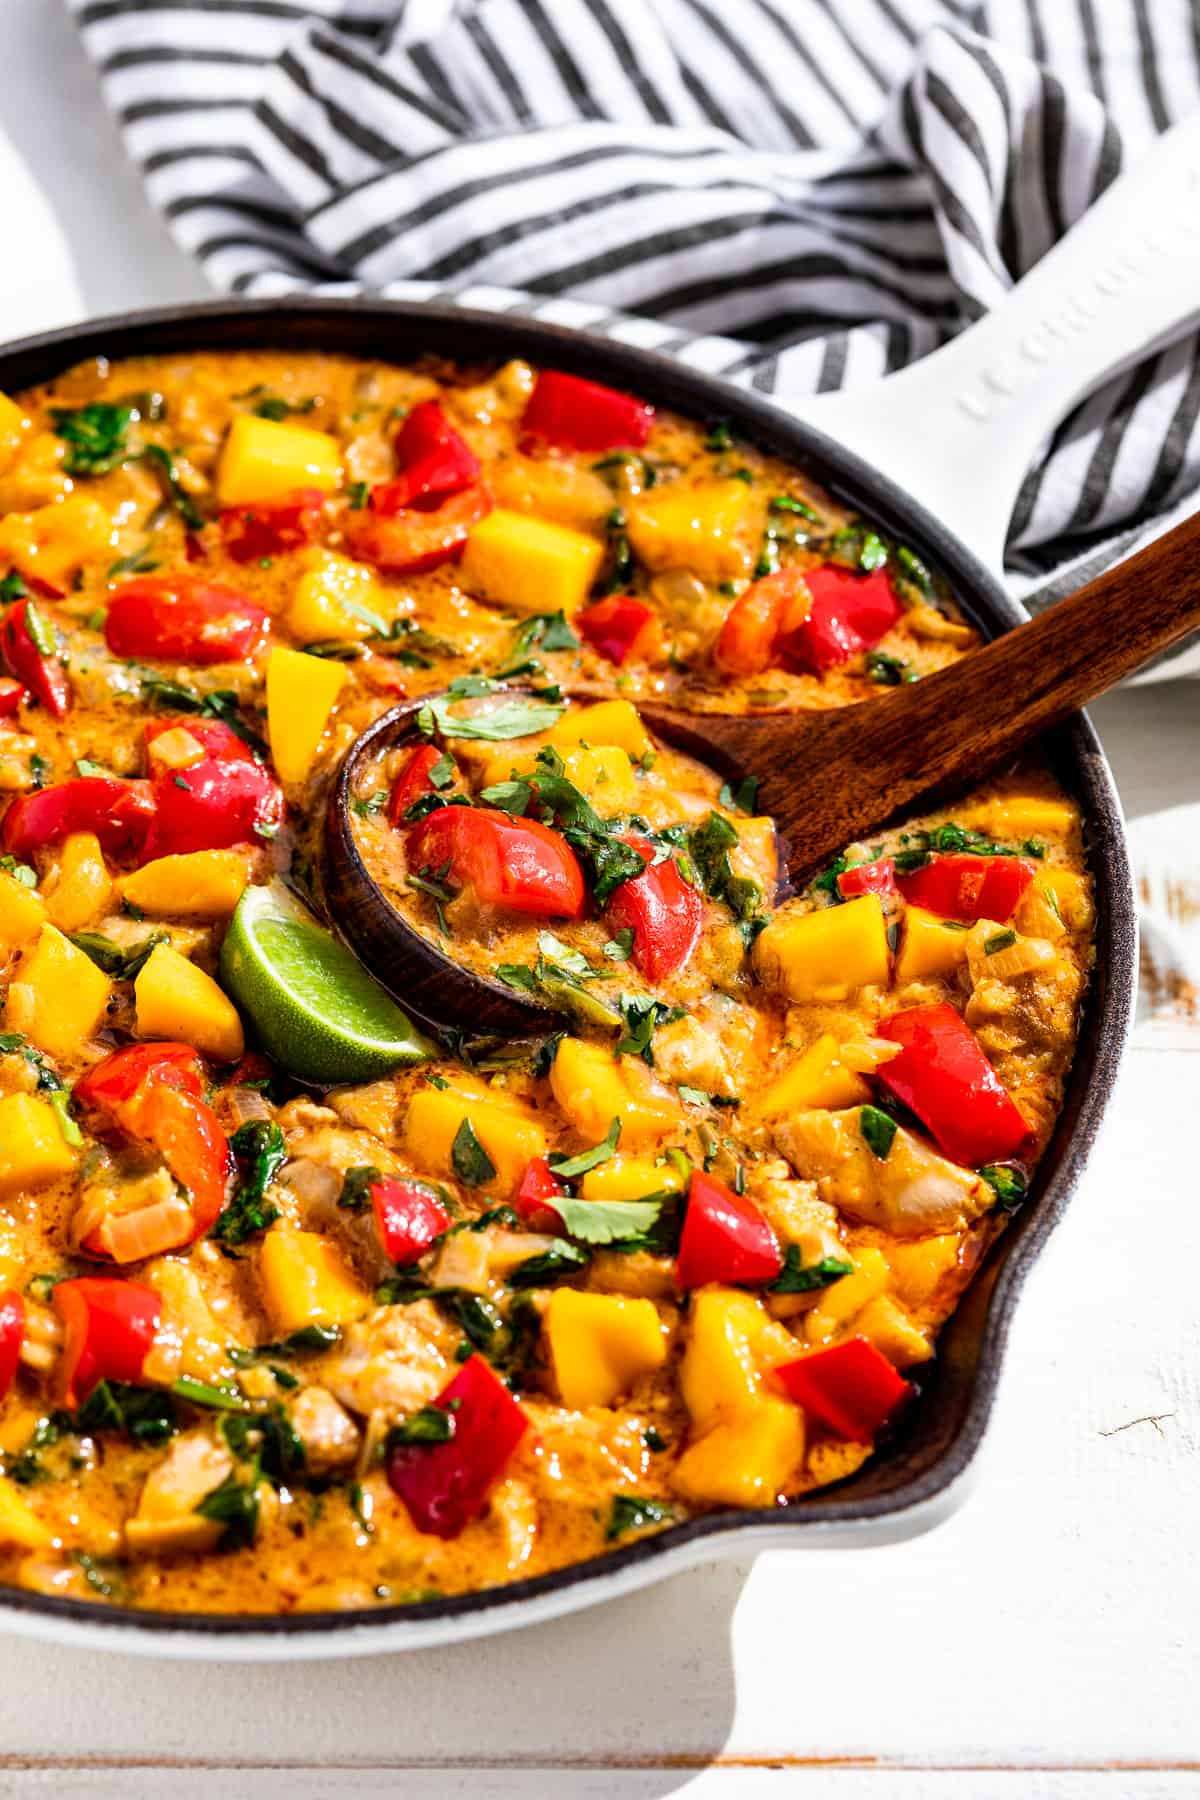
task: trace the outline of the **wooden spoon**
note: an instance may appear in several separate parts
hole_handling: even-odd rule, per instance
[[[801,883],[845,848],[913,809],[977,782],[1018,750],[1200,626],[1200,513],[1049,610],[931,676],[883,693],[871,702],[830,710],[752,715],[699,714],[647,704],[638,709],[655,735],[735,779],[749,773],[759,778],[757,810],[774,815],[781,838],[781,864],[792,883]],[[387,712],[350,748],[331,796],[326,839],[326,887],[333,921],[373,971],[423,1022],[478,1032],[545,1033],[555,1018],[548,1009],[466,969],[404,920],[374,884],[354,844],[349,805],[354,777],[364,759],[412,734],[422,698]]]

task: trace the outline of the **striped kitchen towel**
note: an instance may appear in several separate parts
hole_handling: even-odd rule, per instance
[[[927,352],[982,313],[1068,228],[1148,139],[1200,103],[1200,7],[1187,0],[126,0],[68,0],[152,198],[219,288],[252,295],[370,290],[531,311],[670,352],[786,400],[879,375]],[[1194,335],[1147,359],[1090,397],[1063,426],[1024,484],[1007,554],[1013,589],[1035,606],[1068,590],[1192,508],[1200,474],[1200,341]],[[1175,656],[1168,672],[1200,671],[1195,644]]]

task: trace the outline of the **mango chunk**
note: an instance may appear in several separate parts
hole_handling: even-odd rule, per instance
[[[252,855],[240,850],[208,850],[162,857],[144,865],[121,882],[122,897],[151,917],[218,918],[232,914],[250,878]]]
[[[498,604],[526,614],[561,610],[569,616],[580,609],[587,597],[603,559],[603,546],[596,538],[552,521],[497,507],[471,530],[460,566],[461,585]]]
[[[229,1451],[195,1430],[175,1438],[165,1457],[152,1468],[143,1486],[136,1512],[125,1525],[126,1549],[132,1554],[164,1554],[205,1551],[218,1544],[224,1528],[220,1520],[208,1520],[194,1510],[202,1500],[226,1479],[235,1466]]]
[[[327,723],[348,676],[344,665],[277,645],[270,652],[266,676],[269,739],[274,767],[285,786],[302,783],[311,771]]]
[[[672,1162],[659,1163],[649,1156],[622,1155],[618,1153],[604,1163],[585,1173],[580,1184],[580,1197],[586,1200],[602,1202],[622,1202],[639,1200],[655,1194],[680,1192],[684,1184],[684,1177]]]
[[[547,1337],[554,1374],[563,1403],[572,1408],[612,1405],[640,1376],[661,1366],[666,1356],[666,1340],[656,1307],[651,1300],[580,1292],[561,1287],[552,1294],[546,1316]]]
[[[38,935],[46,919],[46,908],[38,892],[5,872],[0,872],[0,947],[6,950],[20,949]]]
[[[845,999],[858,988],[872,984],[885,985],[889,978],[889,954],[884,915],[878,896],[866,894],[840,905],[801,914],[778,913],[768,924],[755,943],[754,960],[761,978],[793,1001]]]
[[[68,934],[82,930],[110,910],[115,892],[99,841],[93,833],[73,833],[63,842],[56,873],[46,880],[43,889],[48,917],[54,926]]]
[[[1067,798],[1010,796],[985,802],[973,810],[976,820],[991,834],[1000,838],[1021,840],[1046,836],[1062,838],[1079,827],[1080,815],[1078,805]]]
[[[642,496],[628,508],[628,535],[639,559],[654,571],[684,567],[706,581],[717,581],[743,574],[749,559],[747,548],[735,539],[751,497],[751,489],[742,481],[730,479],[693,483],[675,481]]]
[[[268,420],[242,413],[231,424],[217,465],[216,479],[219,504],[224,508],[274,501],[301,488],[315,488],[329,493],[339,486],[341,455],[337,440],[324,432],[290,422]]]
[[[639,793],[632,765],[627,751],[612,745],[599,745],[595,747],[578,746],[563,752],[563,773],[591,802],[602,816],[613,817],[638,809]],[[494,753],[484,766],[481,787],[504,781],[514,775],[526,775],[536,771],[536,752],[529,751],[516,755],[511,750]]]
[[[637,1059],[617,1059],[606,1046],[568,1037],[561,1040],[550,1075],[554,1097],[576,1130],[591,1143],[604,1138],[614,1118],[621,1119],[620,1144],[630,1151],[652,1146],[677,1128],[682,1113],[674,1097],[655,1083],[649,1070]]]
[[[928,1336],[918,1328],[901,1306],[889,1294],[882,1294],[869,1303],[855,1320],[855,1333],[865,1335],[897,1367],[902,1369],[931,1359],[933,1350]]]
[[[1045,910],[1053,911],[1065,930],[1081,932],[1090,930],[1094,921],[1094,905],[1086,876],[1057,865],[1040,865],[1034,880],[1024,894],[1014,917],[1018,929],[1030,935],[1055,936],[1054,931],[1045,927]]]
[[[967,958],[967,933],[958,922],[944,920],[921,908],[909,905],[906,909],[901,943],[896,962],[895,976],[898,984],[903,985],[937,976],[951,981]]]
[[[805,1316],[805,1337],[810,1345],[824,1344],[841,1335],[844,1330],[887,1286],[890,1276],[889,1264],[880,1250],[868,1245],[854,1255],[855,1268],[852,1274],[844,1276],[824,1290],[818,1303]]]
[[[493,484],[496,497],[502,506],[516,512],[529,514],[599,536],[613,505],[613,495],[601,476],[572,462],[515,457],[500,464]]]
[[[565,753],[577,746],[614,746],[624,750],[633,762],[640,761],[653,747],[652,741],[634,706],[626,700],[608,700],[591,706],[570,708],[548,733],[548,741]]]
[[[221,1061],[236,1061],[244,1052],[244,1032],[238,1011],[212,977],[166,943],[155,948],[134,982],[137,1031],[142,1038],[182,1041]]]
[[[957,1266],[961,1241],[958,1233],[947,1233],[912,1241],[897,1240],[890,1245],[888,1258],[897,1288],[903,1301],[910,1306],[919,1306],[929,1299],[945,1275]]]
[[[25,578],[39,578],[62,588],[84,563],[112,547],[114,540],[113,522],[107,510],[95,498],[75,493],[62,500],[26,513],[11,513],[0,519],[0,563],[14,565]]]
[[[304,553],[306,566],[297,583],[284,619],[291,633],[303,643],[366,638],[377,632],[382,595],[372,569],[347,557],[327,550],[315,549]]]
[[[12,1482],[0,1476],[0,1546],[34,1550],[48,1548],[53,1542],[53,1535],[37,1516]]]
[[[0,393],[0,473],[7,471],[14,459],[23,435],[28,428],[29,422],[19,405],[8,394]]]
[[[460,1178],[454,1157],[454,1143],[465,1121],[469,1123],[475,1136],[496,1171],[493,1179],[480,1185],[479,1191],[490,1197],[509,1198],[517,1191],[529,1159],[546,1154],[546,1138],[541,1126],[524,1107],[479,1084],[456,1083],[445,1090],[422,1085],[411,1098],[404,1126],[406,1149],[422,1169],[450,1179]]]
[[[55,1057],[75,1056],[102,1024],[113,988],[110,979],[54,926],[47,924],[31,947],[25,949],[10,985],[5,1022],[13,1029],[23,1031],[38,1048]]]
[[[734,1419],[722,1421],[685,1451],[672,1474],[672,1485],[683,1498],[696,1502],[743,1507],[770,1507],[785,1493],[804,1456],[805,1440],[803,1415],[798,1407],[781,1399],[761,1398]]]
[[[763,1384],[755,1351],[769,1322],[764,1306],[752,1296],[734,1289],[702,1288],[693,1298],[680,1374],[681,1390],[695,1429],[703,1433],[723,1418],[745,1410],[759,1395]]]
[[[259,1273],[264,1303],[276,1331],[285,1335],[309,1325],[342,1325],[360,1316],[370,1306],[370,1297],[330,1243],[319,1234],[278,1223],[267,1232],[260,1247]]]
[[[872,1091],[864,1079],[842,1063],[840,1045],[832,1033],[825,1033],[793,1064],[768,1084],[754,1102],[754,1112],[765,1119],[818,1108],[843,1108],[863,1104],[871,1099]]]
[[[0,1098],[0,1196],[34,1190],[48,1185],[74,1171],[77,1161],[76,1152],[67,1144],[54,1111],[48,1101],[36,1095],[16,1094]]]

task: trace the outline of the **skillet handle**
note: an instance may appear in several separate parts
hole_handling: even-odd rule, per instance
[[[1172,338],[1200,316],[1200,118],[1198,112],[1166,133],[1130,171],[1120,176],[1067,234],[1014,287],[993,311],[943,347],[902,371],[859,389],[816,396],[802,404],[803,417],[870,462],[925,506],[997,574],[1002,570],[1005,539],[1019,487],[1038,450],[1068,411],[1091,389]]]

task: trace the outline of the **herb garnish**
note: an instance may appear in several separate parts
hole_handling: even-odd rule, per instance
[[[650,1498],[618,1493],[613,1499],[605,1539],[610,1542],[631,1531],[641,1531],[653,1526],[673,1522],[677,1516],[674,1508],[668,1503]]]
[[[586,1173],[611,1159],[616,1150],[621,1134],[621,1120],[614,1117],[603,1140],[589,1149],[569,1158],[555,1156],[549,1157],[549,1166],[554,1174],[563,1179],[571,1179]]]
[[[815,1264],[804,1266],[798,1245],[790,1244],[786,1248],[783,1268],[767,1291],[779,1293],[801,1293],[819,1290],[852,1273],[854,1266],[852,1262],[834,1257],[824,1257]]]
[[[895,1119],[889,1114],[870,1104],[860,1107],[859,1122],[861,1135],[876,1158],[882,1161],[887,1159],[893,1144],[898,1127]]]
[[[279,1207],[266,1199],[266,1191],[288,1157],[283,1132],[275,1121],[251,1120],[240,1126],[230,1139],[230,1147],[239,1165],[239,1181],[232,1198],[211,1228],[211,1236],[230,1246],[240,1245],[253,1235],[268,1228],[280,1215]]]
[[[459,1126],[452,1144],[451,1159],[456,1176],[468,1187],[484,1186],[496,1177],[496,1167],[479,1140],[469,1118],[464,1117]]]

